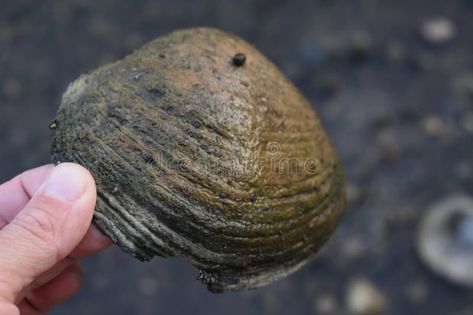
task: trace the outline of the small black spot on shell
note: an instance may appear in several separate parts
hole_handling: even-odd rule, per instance
[[[251,202],[255,202],[257,200],[257,196],[255,193],[250,196],[250,200]]]
[[[242,53],[238,53],[234,55],[232,59],[232,64],[237,67],[243,66],[246,61],[246,56]]]

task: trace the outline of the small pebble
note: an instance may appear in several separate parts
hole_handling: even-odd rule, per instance
[[[431,116],[426,117],[423,122],[423,128],[426,133],[430,136],[439,136],[445,130],[445,126],[443,122],[439,117],[433,115],[429,115]]]
[[[374,315],[383,313],[386,307],[386,299],[384,295],[370,280],[363,278],[355,278],[349,282],[346,295],[346,302],[347,308],[350,314],[363,315]]]
[[[454,23],[450,20],[446,18],[434,18],[426,21],[422,24],[421,29],[421,33],[426,41],[433,43],[439,44],[444,43],[452,39],[456,34],[456,27]]]

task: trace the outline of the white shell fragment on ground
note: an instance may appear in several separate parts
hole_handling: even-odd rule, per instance
[[[423,262],[439,275],[456,283],[468,286],[473,286],[473,198],[467,196],[459,195],[444,199],[432,206],[423,219],[418,227],[417,244],[418,253]]]

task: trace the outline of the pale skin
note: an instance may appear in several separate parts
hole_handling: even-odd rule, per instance
[[[91,223],[96,200],[95,182],[89,172],[78,164],[64,163],[57,166],[47,165],[27,171],[0,186],[0,315],[34,315],[43,314],[56,305],[64,301],[79,291],[82,283],[82,275],[78,262],[83,257],[101,250],[110,245],[110,240],[101,234]]]

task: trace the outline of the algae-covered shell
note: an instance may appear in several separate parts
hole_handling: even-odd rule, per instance
[[[258,287],[279,279],[302,266],[328,238],[336,226],[345,203],[343,175],[335,152],[310,104],[293,85],[256,49],[236,36],[206,27],[177,31],[153,41],[119,61],[102,67],[72,83],[64,94],[54,125],[53,162],[70,161],[80,163],[91,171],[97,183],[98,198],[94,218],[95,224],[126,252],[142,260],[148,260],[155,255],[184,257],[202,271],[200,278],[213,292]]]

